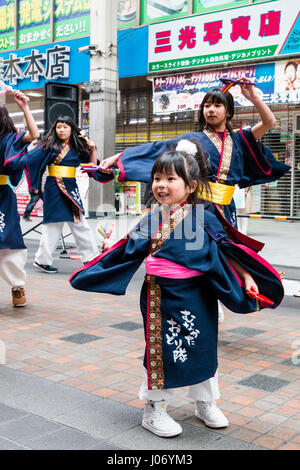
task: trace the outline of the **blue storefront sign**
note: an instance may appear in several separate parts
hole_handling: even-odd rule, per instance
[[[43,87],[46,81],[51,81],[75,84],[89,81],[90,71],[90,58],[88,54],[78,52],[78,48],[88,45],[90,41],[89,37],[67,41],[63,41],[45,45],[41,45],[25,49],[16,50],[0,54],[0,79],[9,85],[19,89],[30,89]]]

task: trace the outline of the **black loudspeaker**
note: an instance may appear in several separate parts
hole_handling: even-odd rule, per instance
[[[68,116],[78,125],[79,92],[78,86],[59,83],[47,82],[45,86],[45,96],[44,127],[45,133],[49,130],[52,125],[59,116]]]

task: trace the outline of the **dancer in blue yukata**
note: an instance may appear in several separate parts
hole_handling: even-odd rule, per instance
[[[18,132],[5,106],[0,104],[0,276],[12,287],[12,305],[15,307],[24,307],[27,302],[25,294],[25,288],[26,274],[25,267],[27,256],[27,250],[23,238],[20,223],[20,217],[18,213],[16,196],[10,185],[8,184],[9,180],[13,186],[17,186],[22,177],[24,168],[26,161],[27,148],[30,143],[39,136],[39,131],[31,113],[24,93],[18,90],[13,90],[14,99],[24,115],[28,131],[26,132]]]
[[[166,151],[156,160],[151,173],[152,190],[157,204],[127,236],[73,274],[69,280],[75,289],[119,295],[124,294],[131,278],[145,260],[146,276],[141,292],[140,304],[143,319],[146,345],[144,359],[145,379],[140,389],[139,398],[146,401],[142,423],[143,427],[159,436],[170,437],[182,433],[182,427],[168,415],[166,407],[172,395],[181,387],[189,386],[189,396],[196,404],[195,415],[209,427],[219,428],[228,426],[228,419],[217,406],[215,400],[219,398],[217,345],[218,341],[218,299],[233,312],[247,313],[268,307],[277,308],[283,297],[283,289],[280,277],[274,268],[253,250],[242,244],[235,243],[227,235],[217,217],[205,208],[198,198],[198,190],[210,193],[207,160],[202,150],[196,143],[181,139],[174,148]]]
[[[43,205],[44,213],[42,233],[39,248],[35,255],[34,266],[46,273],[56,273],[58,269],[52,266],[53,254],[63,230],[64,223],[68,224],[84,263],[94,258],[99,252],[93,233],[84,215],[84,209],[76,179],[76,169],[82,162],[92,162],[97,163],[96,144],[83,135],[74,121],[68,116],[62,116],[57,118],[49,131],[33,150],[29,152],[27,165],[25,169],[30,190],[35,190],[39,188],[44,172],[48,172],[44,188]]]

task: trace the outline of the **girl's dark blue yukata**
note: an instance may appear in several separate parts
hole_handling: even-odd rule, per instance
[[[290,168],[289,166],[277,161],[270,150],[259,141],[254,140],[251,128],[242,129],[232,132],[227,130],[223,133],[218,133],[208,128],[201,132],[192,132],[171,140],[152,142],[125,149],[118,161],[120,172],[119,181],[134,181],[149,182],[153,165],[158,156],[162,154],[181,139],[195,140],[200,144],[207,154],[209,161],[209,175],[211,194],[198,193],[199,198],[206,201],[206,207],[220,218],[225,218],[232,226],[237,227],[235,204],[233,198],[235,184],[242,188],[258,184],[262,184],[276,180],[283,176]],[[99,171],[92,176],[103,183],[113,176],[104,174]]]
[[[28,144],[23,144],[22,139],[26,132],[21,133],[10,133],[0,137],[0,249],[12,249],[10,250],[26,249],[24,243],[20,225],[20,217],[17,208],[17,200],[14,192],[8,183],[8,179],[13,186],[17,186],[22,176],[27,157],[27,150]]]
[[[76,168],[82,163],[89,162],[90,156],[87,154],[80,156],[76,150],[68,144],[65,144],[60,153],[49,150],[44,150],[39,146],[29,152],[28,164],[26,166],[25,170],[30,190],[38,190],[44,171],[47,171],[47,177],[44,189],[44,217],[43,222],[44,224],[56,222],[77,222],[80,218],[80,213],[84,213],[83,205],[76,180]]]
[[[227,236],[221,224],[213,214],[206,210],[201,210],[201,204],[193,207],[185,203],[170,213],[165,213],[163,207],[157,207],[147,213],[136,227],[127,237],[74,273],[70,279],[71,285],[76,289],[87,291],[123,295],[133,275],[145,260],[146,271],[140,302],[143,319],[146,344],[144,362],[147,372],[149,390],[174,388],[200,383],[214,376],[218,366],[217,353],[218,331],[218,299],[233,312],[246,313],[271,307],[266,303],[250,298],[243,289],[241,280],[229,262],[229,258],[238,262],[251,274],[261,293],[273,302],[272,308],[277,308],[283,297],[283,289],[280,277],[273,267],[255,252],[244,245],[235,244]]]

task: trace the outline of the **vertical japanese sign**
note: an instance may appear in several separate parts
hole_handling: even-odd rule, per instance
[[[18,45],[20,48],[34,46],[38,44],[42,44],[51,42],[51,29],[50,25],[51,11],[51,0],[19,0],[19,7],[18,30]]]
[[[118,26],[119,28],[123,28],[127,27],[134,26],[137,24],[137,0],[119,0],[118,3],[117,17],[118,21]]]
[[[239,6],[245,4],[249,3],[248,0],[194,0],[194,13],[203,12],[205,12],[211,10],[219,9],[222,7],[226,8]]]
[[[197,15],[177,20],[149,25],[149,48],[148,52],[149,72],[195,67],[219,64],[223,62],[232,62],[264,59],[284,54],[299,53],[300,47],[300,24],[299,5],[294,2],[283,0],[272,1],[224,11],[220,11],[204,15]]]
[[[90,34],[90,0],[55,0],[55,40],[66,39],[70,39],[89,36]]]
[[[15,0],[0,0],[0,52],[4,52],[15,48],[14,34],[15,20]]]
[[[176,17],[188,14],[188,0],[141,0],[141,17],[142,23],[147,23],[151,22],[156,19],[166,19],[172,17]]]

